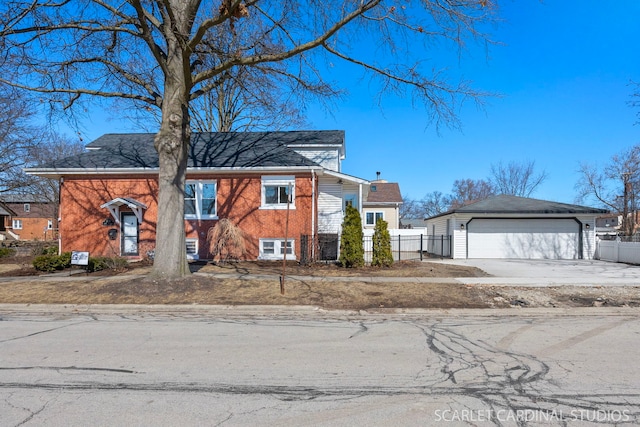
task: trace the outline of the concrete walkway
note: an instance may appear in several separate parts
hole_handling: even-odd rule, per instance
[[[362,276],[337,277],[333,276],[305,276],[287,275],[287,279],[308,282],[326,282],[339,281],[343,282],[396,283],[453,283],[469,285],[486,285],[535,287],[568,285],[589,287],[594,286],[640,286],[640,266],[594,260],[515,260],[470,259],[460,260],[445,259],[424,261],[475,267],[489,273],[490,277],[461,277],[457,278],[439,277],[396,277]],[[37,280],[56,282],[86,282],[98,280],[127,280],[137,278],[148,273],[147,269],[142,269],[134,274],[115,276],[75,276],[66,271],[45,276],[0,277],[0,282],[23,282]],[[243,274],[234,272],[226,273],[215,273],[197,272],[193,274],[223,279],[272,280],[278,275]]]
[[[508,260],[486,259],[472,259],[456,260],[446,259],[432,262],[469,266],[479,268],[492,276],[489,277],[457,278],[458,282],[466,284],[486,284],[522,286],[544,286],[567,285],[590,286],[640,286],[640,266],[596,260],[530,260],[514,259]]]

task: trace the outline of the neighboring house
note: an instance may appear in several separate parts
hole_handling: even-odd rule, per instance
[[[405,219],[400,219],[400,228],[403,229],[426,230],[427,226],[425,221],[424,219],[404,218]]]
[[[0,211],[2,218],[2,228],[0,228],[5,240],[52,240],[56,238],[56,230],[57,226],[56,211],[54,204],[29,195],[6,194],[1,196],[3,204],[0,206],[10,211],[5,214]]]
[[[595,225],[596,217],[608,212],[602,209],[506,195],[498,195],[426,219],[428,233],[432,236],[450,237],[451,247],[451,257],[456,258],[501,258],[546,259],[592,259],[596,248],[596,240]]]
[[[362,216],[362,221],[364,229],[373,229],[377,220],[382,219],[387,222],[389,229],[400,229],[400,217],[399,219],[400,206],[403,202],[400,190],[398,183],[389,183],[384,180],[377,179],[371,182],[363,203]]]
[[[622,228],[623,224],[623,214],[610,213],[612,214],[603,215],[596,217],[596,227],[598,236],[616,236],[624,234]],[[633,234],[637,235],[639,233],[640,223],[640,211],[629,212],[628,217],[633,223]]]
[[[291,132],[215,133],[193,133],[188,154],[185,195],[185,224],[188,255],[192,258],[210,259],[206,233],[219,219],[228,218],[247,234],[247,259],[282,259],[286,253],[286,259],[317,258],[336,259],[344,207],[347,202],[361,208],[369,181],[341,173],[341,163],[345,156],[344,131],[297,131]],[[42,167],[26,169],[27,173],[60,180],[60,235],[62,251],[89,251],[91,255],[122,256],[135,259],[145,257],[156,245],[155,227],[158,215],[158,156],[153,145],[155,134],[107,134],[88,144],[87,152],[51,163]],[[313,243],[320,242],[320,254]]]
[[[7,227],[10,222],[10,217],[17,215],[8,207],[4,203],[0,202],[0,241],[8,240],[14,239]]]
[[[613,236],[617,236],[619,232],[622,225],[622,220],[623,216],[619,214],[608,214],[596,217],[596,230],[598,235],[601,236],[608,235]]]

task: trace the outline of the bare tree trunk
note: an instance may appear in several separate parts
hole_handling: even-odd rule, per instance
[[[190,274],[186,256],[184,217],[184,192],[186,176],[186,164],[188,143],[190,136],[189,126],[184,124],[184,110],[179,114],[174,113],[167,115],[170,119],[163,119],[160,131],[156,136],[155,144],[159,154],[159,186],[155,257],[153,269],[153,276],[170,279],[177,278]]]
[[[187,163],[187,154],[191,136],[188,101],[191,88],[191,83],[188,63],[189,59],[183,49],[185,45],[184,40],[179,40],[180,32],[174,32],[167,38],[168,48],[172,53],[167,59],[165,74],[165,90],[162,108],[162,120],[159,132],[155,138],[155,147],[159,155],[159,176],[158,213],[156,231],[156,245],[152,276],[167,279],[176,279],[190,274],[186,253],[184,217],[184,197]],[[176,20],[178,28],[185,24],[186,16],[183,8],[181,13],[174,7]],[[184,34],[189,34],[185,29]]]

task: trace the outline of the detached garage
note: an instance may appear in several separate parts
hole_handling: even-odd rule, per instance
[[[434,238],[448,239],[451,246],[451,257],[456,258],[543,259],[593,259],[596,245],[595,226],[595,217],[609,212],[605,210],[576,205],[513,196],[499,195],[426,219],[428,234]]]

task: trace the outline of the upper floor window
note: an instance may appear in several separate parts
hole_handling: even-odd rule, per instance
[[[366,212],[365,219],[365,224],[368,226],[374,226],[376,223],[378,219],[384,219],[384,217],[383,212]]]
[[[217,219],[216,202],[216,181],[187,181],[185,188],[185,218],[190,219]]]
[[[22,229],[22,220],[18,219],[13,219],[12,222],[12,228],[15,229]]]
[[[270,177],[262,177],[262,192],[261,202],[262,208],[266,208],[277,209],[286,208],[288,204],[291,209],[295,208],[295,176],[274,176]]]
[[[30,212],[30,205],[29,203],[25,203],[23,207],[24,207],[24,212]]]

